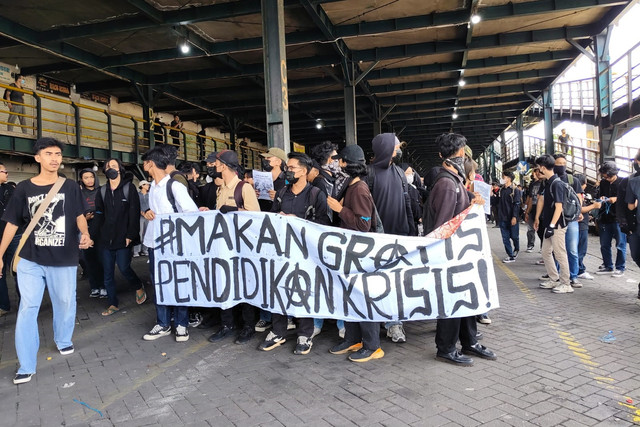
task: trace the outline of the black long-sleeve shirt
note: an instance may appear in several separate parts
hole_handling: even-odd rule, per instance
[[[96,210],[94,220],[97,221],[96,227],[99,231],[99,240],[101,244],[108,249],[120,249],[126,247],[126,239],[130,239],[135,245],[140,239],[140,205],[138,192],[134,185],[130,181],[121,181],[120,185],[112,192],[109,182],[105,183],[106,188],[104,201],[102,195],[102,186],[98,191],[95,201]],[[128,183],[128,193],[126,198],[124,194],[124,187]],[[92,239],[96,241],[96,236],[91,235]]]
[[[522,201],[522,191],[513,186],[500,189],[500,197],[498,207],[498,216],[500,221],[510,221],[514,218],[518,219],[520,216],[520,209]]]
[[[286,187],[285,192],[278,192],[272,206],[271,211],[277,213],[281,212],[285,214],[293,214],[301,218],[306,219],[319,224],[329,225],[329,218],[327,212],[327,197],[323,192],[307,183],[306,187],[297,195],[291,191],[291,187]],[[307,215],[308,210],[311,203],[313,203],[313,208],[315,211],[313,217]],[[314,204],[311,200],[313,188],[317,192]],[[278,198],[281,194],[281,199]]]

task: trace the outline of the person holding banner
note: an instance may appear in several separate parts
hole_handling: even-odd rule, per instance
[[[322,191],[308,183],[307,176],[312,167],[312,159],[304,153],[292,152],[288,154],[287,170],[285,177],[285,187],[278,191],[275,196],[271,212],[279,213],[283,215],[296,216],[318,224],[329,225],[329,218],[327,214],[327,199]],[[264,351],[269,351],[283,344],[286,340],[284,336],[287,330],[288,323],[286,314],[272,313],[272,330],[258,348]],[[298,336],[294,354],[305,355],[310,352],[312,345],[312,336],[314,328],[313,318],[299,318]]]
[[[237,210],[250,211],[260,211],[257,196],[252,186],[239,179],[238,174],[239,165],[237,153],[230,150],[224,150],[215,154],[215,166],[217,171],[221,173],[223,183],[217,193],[217,209],[224,213]],[[235,340],[235,344],[245,344],[255,335],[255,307],[246,303],[240,303],[244,325]],[[219,331],[209,337],[209,342],[218,342],[234,333],[235,327],[233,308],[221,310],[222,326]]]
[[[465,178],[464,170],[466,137],[453,133],[440,135],[436,140],[441,158],[443,159],[442,168],[435,180],[426,205],[427,212],[425,226],[425,235],[449,221],[469,207],[471,203],[469,194],[464,184]],[[477,342],[477,326],[475,316],[471,317],[438,319],[435,338],[437,349],[436,359],[442,361],[461,366],[473,366],[473,359],[465,355],[473,355],[490,360],[496,360],[497,356],[491,351]],[[456,344],[459,339],[462,346],[462,353],[458,350]]]
[[[351,177],[343,199],[339,201],[329,196],[327,202],[329,206],[340,217],[340,224],[342,228],[363,232],[368,232],[375,228],[375,206],[370,192],[367,183],[361,180],[367,173],[363,149],[356,145],[347,145],[335,158],[339,159],[341,168]],[[333,354],[344,354],[352,352],[348,358],[354,362],[363,362],[384,357],[384,352],[380,346],[380,322],[345,322],[345,338],[343,342],[333,347],[329,351]]]
[[[153,178],[149,195],[149,209],[145,213],[145,217],[150,221],[154,220],[157,214],[185,212],[197,212],[198,208],[189,195],[187,188],[173,180],[167,172],[167,167],[172,159],[161,146],[156,146],[142,156],[144,171]],[[173,316],[175,324],[176,342],[184,342],[189,339],[188,330],[188,306],[167,306],[158,304],[156,294],[156,305],[157,323],[148,333],[143,336],[144,340],[151,341],[171,334],[171,317]],[[149,224],[143,242],[148,247],[150,278],[154,285],[154,249],[156,245],[153,234],[153,225]],[[169,197],[169,191],[173,197],[172,201]]]

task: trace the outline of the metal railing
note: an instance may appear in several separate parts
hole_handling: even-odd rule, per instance
[[[611,102],[612,110],[627,105],[630,112],[633,101],[640,96],[640,43],[638,43],[609,66],[612,78]]]
[[[226,140],[186,130],[163,126],[157,130],[152,121],[148,126],[143,118],[125,114],[59,97],[19,88],[0,83],[0,94],[7,90],[19,92],[23,95],[23,102],[0,102],[0,126],[6,126],[6,132],[13,135],[35,139],[44,136],[51,136],[65,143],[79,147],[89,147],[138,154],[147,150],[150,146],[149,129],[153,132],[155,142],[164,142],[176,146],[178,153],[178,159],[186,161],[203,161],[209,153],[230,148],[230,143]],[[239,144],[236,148],[240,165],[252,169],[260,168],[260,149]],[[178,131],[178,136],[169,134],[171,130]]]

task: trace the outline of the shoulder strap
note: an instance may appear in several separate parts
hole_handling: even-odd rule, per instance
[[[375,167],[372,165],[367,165],[367,175],[366,179],[369,190],[373,197],[373,191],[375,183],[375,175],[376,175],[375,171]]]
[[[234,192],[234,198],[236,205],[238,209],[244,209],[244,202],[242,194],[243,187],[246,182],[242,180],[236,185]]]
[[[48,207],[53,199],[59,191],[66,180],[67,179],[63,177],[59,177],[47,194],[45,198],[41,203],[38,209],[35,214],[32,218],[21,238],[18,246],[15,253],[15,257],[19,257],[19,254],[27,240],[30,235]],[[14,267],[18,265],[14,260]]]
[[[100,191],[103,202],[106,200],[106,185],[108,184],[104,184],[100,187]]]
[[[177,182],[172,178],[170,178],[167,183],[166,188],[167,196],[170,203],[175,214],[179,212],[176,205],[175,197],[172,190],[172,186],[173,182]]]
[[[315,220],[316,217],[315,212],[316,214],[315,206],[320,189],[312,185],[310,191],[308,198],[308,203],[307,208],[305,214],[305,219]]]
[[[123,189],[123,194],[126,201],[129,201],[129,193],[131,185],[131,183],[132,182],[128,181],[124,184]]]

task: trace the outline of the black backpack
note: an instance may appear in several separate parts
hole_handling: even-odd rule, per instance
[[[309,220],[313,222],[316,218],[316,214],[315,205],[319,194],[321,190],[315,186],[311,185],[307,201],[307,210],[306,208],[304,219]],[[287,185],[278,190],[275,197],[274,202],[278,203],[278,208],[281,208],[282,199],[287,190]]]
[[[553,198],[552,188],[554,183],[559,181],[565,195],[562,208],[563,208],[562,215],[566,225],[570,222],[575,221],[578,219],[581,212],[581,203],[574,189],[567,183],[558,178],[555,182],[549,185],[549,190]]]

